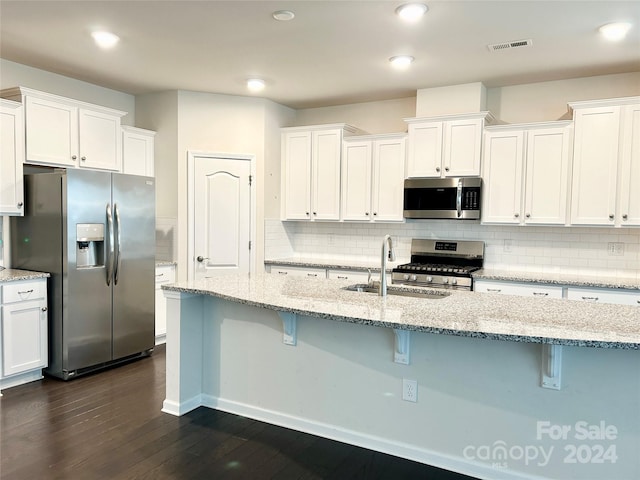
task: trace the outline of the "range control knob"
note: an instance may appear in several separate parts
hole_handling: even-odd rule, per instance
[[[408,280],[409,279],[409,275],[408,274],[404,274],[403,277],[404,280]]]
[[[428,276],[426,279],[427,282],[430,283],[434,280],[433,279],[431,276]]]
[[[457,283],[457,279],[453,278],[452,280],[451,278],[451,283],[452,285],[456,285]]]
[[[412,281],[416,281],[417,279],[417,275],[411,275],[410,280]]]
[[[444,278],[443,281],[444,284],[448,284],[449,283],[449,279],[448,278]]]

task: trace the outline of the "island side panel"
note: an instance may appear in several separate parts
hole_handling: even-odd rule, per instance
[[[202,405],[203,330],[204,303],[208,297],[180,292],[163,290],[167,300],[166,383],[166,396],[162,408],[163,412],[180,416]]]
[[[539,388],[541,345],[411,332],[411,365],[393,363],[394,334],[391,329],[298,316],[298,346],[284,345],[281,320],[275,311],[212,298],[205,304],[210,311],[203,326],[204,355],[202,402],[208,406],[484,478],[639,478],[640,468],[636,452],[640,449],[640,353],[633,351],[564,346],[563,387],[561,391]],[[402,378],[418,380],[418,403],[401,400]],[[616,434],[600,440],[582,438],[586,428],[597,431],[602,425],[616,429]],[[615,450],[616,460],[598,463],[596,445]],[[589,453],[590,461],[572,463],[572,447]],[[569,429],[564,439],[550,435],[558,428]],[[518,455],[528,449],[530,458]]]

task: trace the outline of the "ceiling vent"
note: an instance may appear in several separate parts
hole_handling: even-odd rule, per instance
[[[532,45],[532,39],[527,39],[525,40],[519,40],[501,43],[488,45],[488,49],[492,52],[502,51],[505,50],[517,48],[528,47]]]

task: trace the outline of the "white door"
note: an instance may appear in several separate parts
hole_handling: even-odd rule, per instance
[[[371,217],[371,154],[372,142],[366,141],[344,141],[342,187],[342,216],[343,220],[370,221]]]
[[[194,156],[193,218],[193,237],[190,242],[193,246],[193,261],[192,278],[197,279],[227,273],[250,273],[251,207],[251,163],[249,159],[217,158],[202,156]]]

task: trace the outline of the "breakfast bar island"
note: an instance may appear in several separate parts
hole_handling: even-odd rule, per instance
[[[349,289],[354,282],[257,274],[218,277],[163,286],[167,302],[167,391],[162,411],[180,416],[202,405],[406,458],[480,478],[493,479],[630,479],[640,478],[640,320],[640,307],[582,303],[564,299],[530,298],[457,291],[432,291],[430,296],[413,296],[415,289],[391,287],[387,297]]]

